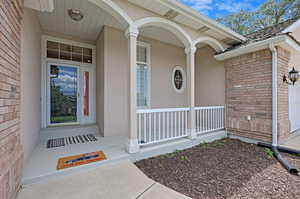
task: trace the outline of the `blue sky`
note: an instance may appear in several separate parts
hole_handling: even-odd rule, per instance
[[[208,16],[209,17],[214,19],[220,17],[224,16],[228,14],[240,11],[241,9],[245,10],[249,10],[252,11],[259,7],[266,0],[178,0],[185,4],[199,11],[203,14]]]

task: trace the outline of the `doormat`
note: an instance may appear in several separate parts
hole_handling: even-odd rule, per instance
[[[57,169],[58,170],[82,165],[87,164],[94,162],[105,160],[106,158],[105,153],[104,155],[103,151],[96,151],[98,152],[93,152],[84,154],[71,156],[67,157],[61,158],[58,160]]]
[[[47,142],[47,148],[51,148],[62,147],[68,145],[75,144],[79,144],[89,142],[94,142],[98,140],[95,136],[94,134],[88,134],[86,135],[82,135],[72,136],[61,138],[49,139]]]

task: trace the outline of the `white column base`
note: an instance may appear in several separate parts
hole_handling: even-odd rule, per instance
[[[197,138],[197,134],[195,129],[190,129],[189,132],[189,139],[193,140]]]
[[[138,140],[136,139],[129,139],[127,143],[126,150],[129,154],[139,153],[138,152],[140,151],[140,145],[139,147]]]

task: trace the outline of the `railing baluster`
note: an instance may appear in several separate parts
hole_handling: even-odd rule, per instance
[[[144,124],[143,138],[143,142],[147,142],[146,136],[147,134],[146,118],[147,113],[145,113],[143,114],[144,118],[143,116]]]
[[[159,142],[169,140],[180,138],[188,135],[188,120],[190,119],[188,115],[189,111],[189,108],[178,108],[174,109],[157,109],[137,110],[137,127],[138,141],[140,145],[145,145]],[[214,107],[195,107],[196,130],[198,134],[211,132],[216,130],[223,129],[225,125],[225,108],[222,106],[218,106]]]
[[[141,114],[138,114],[138,121],[139,119],[138,124],[138,130],[137,128],[138,134],[138,142],[141,143],[142,136],[141,127]]]
[[[171,137],[170,136],[170,132],[169,119],[169,112],[167,112],[167,138]]]
[[[159,112],[158,115],[158,135],[159,139],[157,140],[161,140],[161,112]]]
[[[154,135],[153,138],[154,136],[154,141],[158,141],[157,137],[157,133],[156,120],[156,114],[158,113],[154,113],[154,118],[152,119],[154,119],[153,123],[154,121],[153,127],[154,125],[154,130],[153,133],[154,131]]]

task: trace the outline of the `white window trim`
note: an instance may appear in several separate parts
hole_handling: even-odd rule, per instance
[[[147,81],[148,85],[147,101],[147,105],[145,106],[137,106],[137,109],[147,109],[151,108],[151,60],[151,45],[148,43],[143,42],[139,41],[137,41],[137,46],[145,47],[146,49],[146,62],[141,62],[136,60],[136,63],[139,64],[143,64],[148,66],[148,77],[147,75],[148,83]]]
[[[186,73],[184,69],[182,69],[184,68],[180,66],[176,66],[173,68],[172,75],[171,79],[174,90],[178,93],[183,93],[186,88]],[[181,71],[183,80],[183,84],[181,89],[177,89],[175,85],[174,78],[175,73],[177,70]]]

